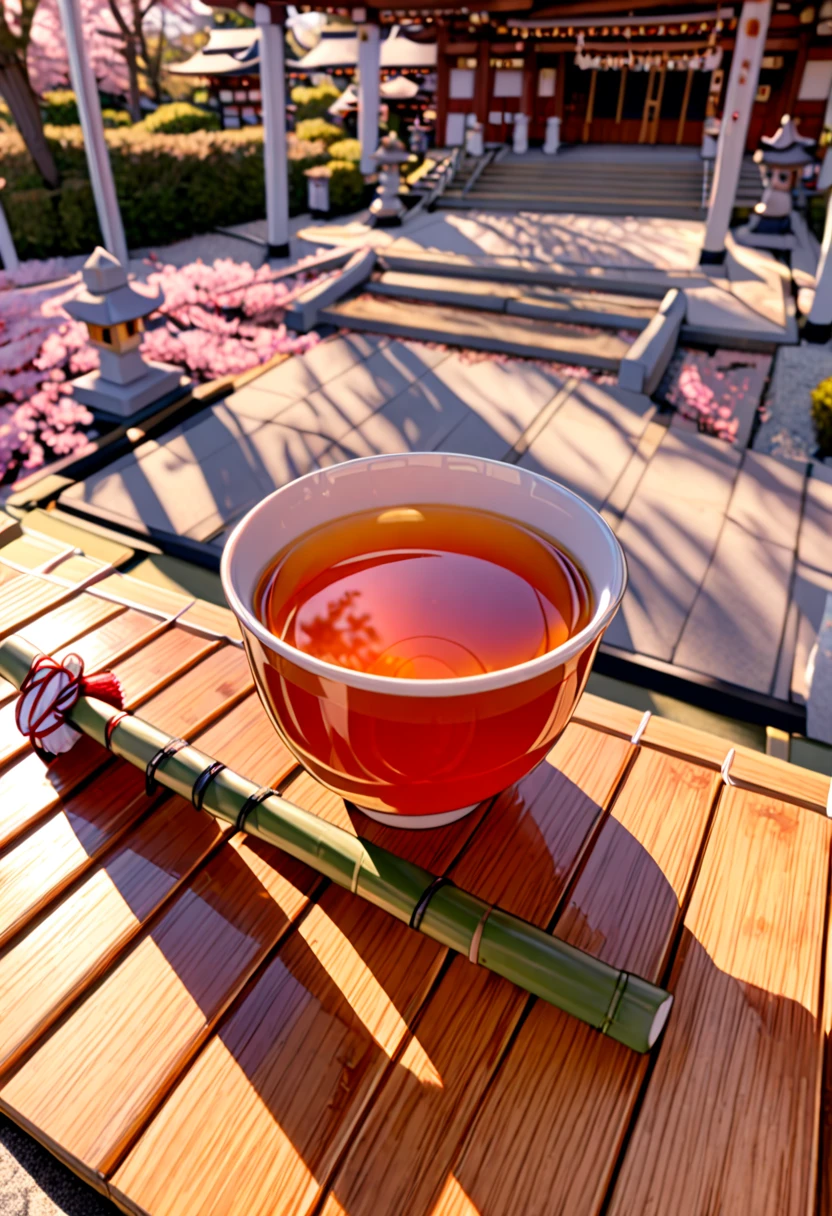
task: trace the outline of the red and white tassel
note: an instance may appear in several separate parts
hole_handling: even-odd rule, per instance
[[[34,662],[20,689],[16,706],[15,721],[20,732],[28,737],[34,748],[56,755],[68,751],[81,737],[78,731],[66,722],[66,716],[82,695],[98,698],[119,709],[124,707],[123,691],[117,677],[107,671],[90,677],[84,676],[84,663],[80,656],[71,653],[61,662],[42,654]]]

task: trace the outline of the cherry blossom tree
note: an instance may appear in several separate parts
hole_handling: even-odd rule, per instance
[[[160,100],[162,63],[167,29],[179,32],[193,28],[196,19],[192,0],[80,0],[85,49],[101,91],[127,95],[134,120],[141,118],[140,103],[141,75],[155,100]],[[4,97],[44,182],[55,188],[60,178],[49,146],[45,138],[37,96],[48,89],[69,84],[66,44],[57,0],[0,0],[0,94]]]

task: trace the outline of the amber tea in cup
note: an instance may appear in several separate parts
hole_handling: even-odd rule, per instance
[[[354,670],[397,679],[455,679],[485,674],[525,663],[555,649],[588,623],[591,600],[587,582],[574,559],[545,537],[516,522],[488,512],[434,504],[421,505],[364,512],[333,521],[292,541],[266,568],[255,596],[255,615],[270,632],[293,647],[320,660]]]
[[[352,461],[298,479],[264,500],[235,529],[222,558],[225,592],[238,618],[260,696],[282,740],[317,779],[374,817],[408,828],[449,823],[526,775],[545,755],[566,725],[583,688],[596,647],[622,596],[627,576],[619,544],[601,516],[567,489],[526,470],[473,457],[417,453]]]

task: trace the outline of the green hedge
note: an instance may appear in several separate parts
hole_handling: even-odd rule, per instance
[[[329,145],[328,151],[333,160],[340,161],[344,161],[359,162],[361,158],[361,145],[359,140],[350,138],[339,140]]]
[[[261,218],[266,213],[262,137],[260,128],[175,135],[150,134],[140,125],[105,132],[129,247],[160,246],[197,233]],[[0,163],[8,183],[2,198],[19,256],[24,259],[76,254],[89,251],[101,241],[88,177],[80,128],[48,128],[46,132],[62,177],[62,187],[54,193],[44,188],[17,132],[0,132]],[[305,143],[289,135],[289,179],[290,209],[293,215],[306,210],[307,194],[304,170],[328,160],[323,143]]]
[[[184,102],[177,102],[160,106],[143,120],[142,125],[147,132],[167,134],[185,134],[202,130],[211,131],[220,129],[221,123],[218,115]]]
[[[325,117],[328,113],[329,108],[340,95],[339,91],[333,84],[325,84],[317,86],[297,86],[291,90],[291,100],[296,106],[296,121],[300,121],[320,117]]]
[[[75,94],[72,90],[53,90],[43,94],[41,101],[41,111],[44,123],[61,127],[76,125],[80,122]]]
[[[104,128],[111,128],[128,127],[132,125],[132,120],[130,114],[125,110],[120,110],[109,108],[102,109],[102,117]]]
[[[329,145],[344,139],[345,132],[342,128],[321,118],[313,118],[296,123],[295,134],[298,139],[309,141],[320,140]]]

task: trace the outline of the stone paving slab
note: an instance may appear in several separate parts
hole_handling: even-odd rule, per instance
[[[627,556],[631,580],[622,607],[605,635],[609,644],[670,662],[719,538],[741,456],[725,443],[699,435],[680,435],[669,430],[644,473],[617,533]]]
[[[317,345],[300,358],[290,358],[256,379],[257,391],[275,393],[291,401],[299,400],[326,383],[369,357],[388,342],[387,338],[374,335],[351,333]]]
[[[348,459],[375,454],[433,450],[443,442],[466,415],[468,406],[433,377],[427,377],[412,385],[357,427],[347,432],[334,447],[326,450],[320,458],[322,466]]]
[[[726,519],[716,550],[673,657],[676,664],[765,694],[772,688],[788,605],[790,581],[794,564],[794,550],[754,536],[732,520]]]
[[[804,508],[797,549],[798,559],[807,565],[832,574],[832,468],[816,460],[807,482]]]
[[[806,462],[788,462],[746,450],[728,510],[728,517],[751,535],[794,550],[800,525],[803,490],[807,469]]]
[[[653,410],[652,404],[646,399],[644,408],[638,412],[620,404],[600,386],[579,382],[565,402],[542,431],[530,444],[518,462],[522,466],[550,477],[566,485],[595,506],[600,507],[630,461]]]
[[[817,463],[805,486],[806,513],[801,522],[806,465],[743,452],[716,438],[670,429],[650,399],[555,363],[486,355],[403,339],[369,341],[362,335],[338,336],[272,370],[282,375],[278,388],[260,389],[266,376],[64,492],[60,504],[164,544],[172,537],[216,561],[234,523],[264,494],[315,468],[359,454],[427,449],[467,452],[515,462],[565,483],[604,511],[616,529],[629,559],[630,584],[622,610],[605,637],[605,644],[759,690],[799,700],[805,693],[805,666],[816,628],[818,590],[832,570],[814,568],[829,561],[829,517],[832,513],[832,471]],[[802,559],[791,585],[797,547]]]
[[[809,692],[806,675],[810,655],[816,643],[825,608],[827,594],[832,592],[832,574],[819,571],[798,562],[795,571],[791,596],[790,611],[795,617],[793,635],[782,648],[779,665],[787,674],[791,699],[804,704]]]

